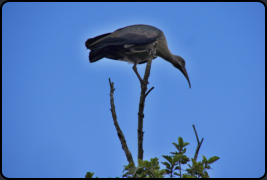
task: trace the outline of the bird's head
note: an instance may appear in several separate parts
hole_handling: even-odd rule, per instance
[[[185,62],[183,58],[179,56],[175,55],[174,54],[174,59],[172,63],[174,67],[175,67],[181,71],[186,78],[189,84],[190,89],[191,87],[191,86],[188,74],[187,75],[187,71],[185,67]]]

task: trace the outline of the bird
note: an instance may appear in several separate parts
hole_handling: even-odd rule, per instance
[[[187,71],[185,67],[185,60],[180,56],[172,54],[169,49],[166,38],[163,32],[159,29],[155,27],[148,25],[140,24],[128,26],[118,29],[111,33],[107,33],[91,38],[87,39],[85,43],[86,48],[91,50],[89,54],[89,59],[90,63],[95,62],[103,58],[108,58],[114,60],[119,60],[129,62],[134,64],[132,68],[136,74],[142,84],[142,80],[137,70],[137,64],[141,64],[146,63],[149,57],[149,53],[154,43],[157,42],[156,51],[153,55],[153,59],[159,56],[163,59],[171,63],[173,66],[181,71],[187,80],[189,84],[189,88],[191,88],[191,85]]]

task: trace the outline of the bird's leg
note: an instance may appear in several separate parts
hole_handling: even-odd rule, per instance
[[[141,84],[143,81],[139,74],[137,70],[137,69],[136,65],[138,64],[134,64],[134,66],[132,67],[137,76],[140,81]]]
[[[144,80],[141,78],[137,70],[136,64],[137,66],[136,62],[133,67],[132,67],[137,76],[140,81],[141,84],[145,84]],[[149,83],[148,81],[147,83]]]
[[[156,40],[155,42],[152,47],[153,48],[150,48],[148,52],[149,52],[149,56],[153,55],[154,58],[156,55],[156,48],[158,43]],[[152,55],[152,53],[153,53],[153,54]]]

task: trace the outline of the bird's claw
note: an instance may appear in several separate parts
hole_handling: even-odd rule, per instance
[[[153,49],[151,48],[148,49],[149,56],[151,56],[151,55],[153,51]]]
[[[156,57],[157,57],[156,54],[156,48],[154,51],[154,48],[149,48],[147,51],[149,54],[150,57],[153,53],[153,58]]]

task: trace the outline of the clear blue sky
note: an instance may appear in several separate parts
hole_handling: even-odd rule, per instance
[[[84,177],[87,171],[95,172],[96,177],[114,177],[122,175],[123,165],[128,164],[117,135],[110,111],[109,86],[108,77],[115,83],[115,103],[118,120],[134,159],[137,164],[137,115],[140,92],[140,84],[132,68],[132,64],[106,59],[89,64],[88,55],[90,51],[85,48],[84,42],[88,39],[132,24],[145,24],[154,26],[164,31],[170,49],[173,54],[183,56],[192,86],[191,90],[183,74],[162,58],[153,59],[148,88],[155,87],[146,99],[144,125],[144,159],[159,157],[159,161],[163,161],[162,155],[168,155],[175,149],[171,142],[176,142],[179,136],[189,143],[186,154],[190,157],[194,155],[197,143],[192,125],[195,125],[200,139],[204,136],[204,141],[200,150],[198,160],[202,160],[202,155],[208,157],[219,156],[220,160],[211,165],[213,169],[208,171],[211,177],[261,177],[265,172],[265,6],[259,2],[241,3],[25,3],[9,2],[2,6],[2,173],[7,177]],[[138,66],[139,73],[143,76],[146,64]]]

